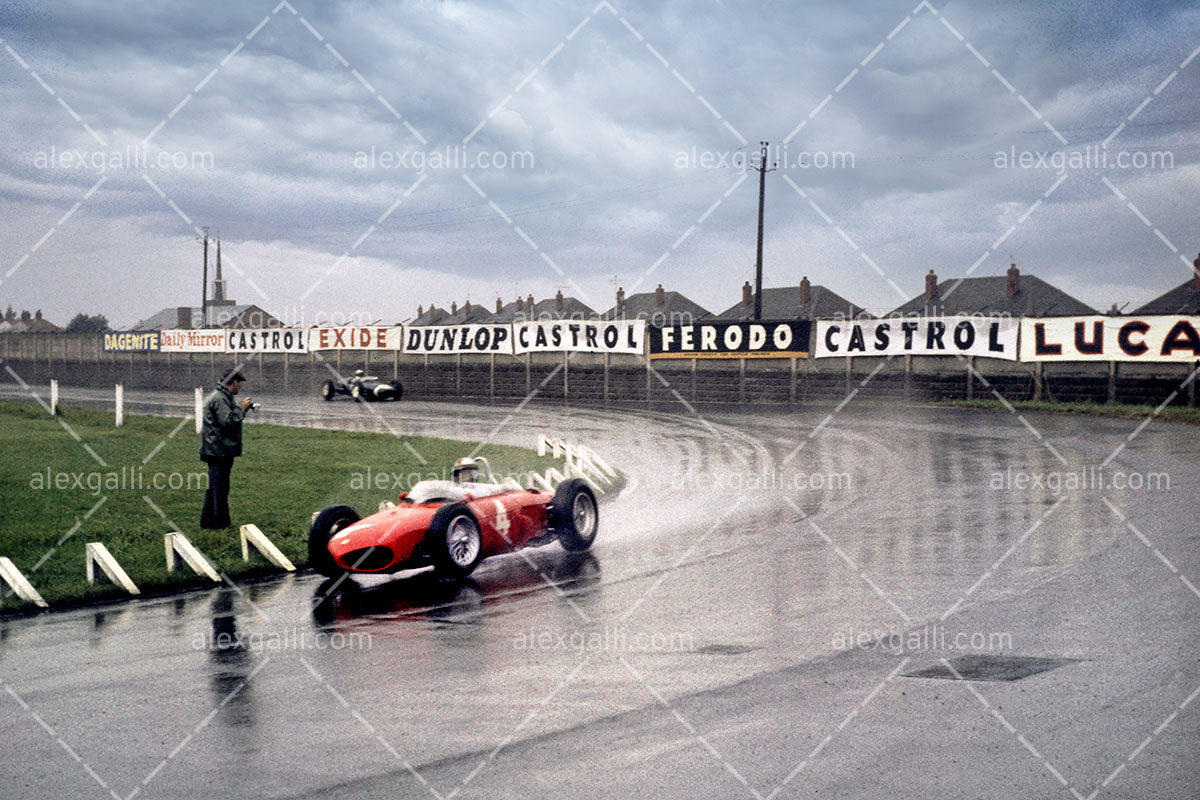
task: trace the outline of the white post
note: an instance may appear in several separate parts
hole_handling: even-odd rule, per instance
[[[51,379],[50,384],[50,407],[52,415],[57,416],[58,414],[58,409],[59,389],[57,379]]]
[[[198,435],[202,432],[203,402],[203,392],[201,387],[195,387],[194,394],[194,402],[195,430]]]
[[[94,565],[98,564],[109,580],[131,594],[138,595],[140,591],[116,560],[102,543],[95,542],[85,544],[86,576],[89,583],[95,583],[95,572]]]
[[[6,584],[12,588],[19,598],[43,608],[48,607],[47,603],[8,557],[0,557],[0,577]]]
[[[249,549],[251,545],[272,563],[288,571],[295,571],[295,566],[254,524],[245,524],[240,527],[240,536],[242,552],[244,561],[249,561]]]
[[[119,427],[123,426],[123,386],[120,384],[115,384],[115,426]]]

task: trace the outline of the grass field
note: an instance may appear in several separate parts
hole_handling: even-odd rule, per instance
[[[1009,404],[1020,411],[1090,415],[1134,419],[1143,419],[1153,415],[1156,420],[1196,424],[1200,424],[1200,407],[1168,406],[1157,412],[1154,406],[1115,403],[1111,404],[1087,403],[1081,402],[1067,403],[1044,401],[1014,401]],[[947,400],[939,401],[935,404],[955,407],[995,409],[1008,411],[998,400],[981,399],[979,400]]]
[[[114,428],[112,414],[62,407],[60,422],[34,403],[4,402],[0,404],[0,441],[4,442],[0,472],[0,556],[9,556],[51,606],[125,596],[101,575],[94,586],[85,582],[85,543],[103,541],[144,594],[206,584],[183,565],[174,573],[166,572],[163,533],[182,530],[219,570],[232,577],[277,571],[256,554],[243,562],[236,525],[254,522],[298,566],[306,561],[306,536],[312,512],[330,504],[347,503],[366,515],[421,478],[445,478],[454,460],[473,451],[475,443],[407,436],[402,442],[390,435],[248,424],[244,427],[244,455],[234,463],[230,504],[234,527],[227,531],[200,531],[199,516],[207,478],[206,465],[200,461],[193,420],[127,415],[123,428]],[[556,462],[526,449],[488,445],[477,454],[488,457],[498,477],[544,469]],[[27,605],[12,596],[0,600],[0,611],[10,611]],[[405,444],[426,460],[423,464]]]

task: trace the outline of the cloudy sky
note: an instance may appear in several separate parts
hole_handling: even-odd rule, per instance
[[[1098,307],[1140,303],[1185,280],[1200,245],[1200,11],[1195,3],[1043,2],[905,2],[556,4],[389,2],[42,3],[8,0],[0,10],[0,223],[0,306],[39,309],[60,325],[82,310],[125,326],[163,307],[199,303],[201,275],[200,225],[220,233],[230,295],[299,322],[335,317],[401,321],[423,304],[549,296],[559,287],[603,311],[617,288],[644,292],[661,283],[718,312],[738,301],[742,282],[753,278],[758,175],[744,166],[767,139],[779,168],[767,176],[765,286],[790,285],[806,276],[879,313],[918,292],[930,267],[942,277],[1003,274],[1010,260]]]

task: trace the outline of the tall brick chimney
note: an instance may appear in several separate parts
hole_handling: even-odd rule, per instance
[[[926,301],[932,300],[936,296],[938,280],[934,270],[931,268],[925,278],[925,289],[924,296]]]
[[[561,312],[564,307],[564,298],[563,294],[560,289],[556,294],[555,299],[556,309]]]
[[[622,310],[625,303],[625,293],[623,287],[619,287],[616,294],[616,301],[617,311]]]
[[[188,329],[192,328],[192,311],[191,307],[177,307],[177,319],[176,326],[181,329]]]
[[[656,287],[655,294],[655,303],[656,307],[662,307],[665,303],[665,292],[661,283]]]
[[[800,300],[801,304],[808,304],[811,299],[811,284],[807,276],[804,276],[800,283]]]
[[[1020,292],[1020,273],[1014,262],[1012,263],[1006,274],[1006,287],[1007,297],[1011,298]]]
[[[1200,291],[1200,253],[1193,263],[1194,270],[1191,285],[1193,289]]]
[[[502,299],[499,296],[496,301],[496,306],[495,310],[497,313],[501,311],[503,307]]]
[[[753,290],[749,281],[746,281],[742,288],[742,299],[743,305],[749,306],[753,304]]]

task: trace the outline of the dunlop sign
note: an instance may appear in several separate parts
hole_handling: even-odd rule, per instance
[[[783,358],[808,357],[811,322],[799,321],[751,322],[733,321],[650,327],[649,354],[651,358]]]
[[[1121,317],[1089,316],[1038,319],[1029,317],[1022,321],[1021,346],[1022,361],[1097,361],[1190,362],[1200,360],[1200,316],[1167,316]]]
[[[267,328],[265,329],[232,329],[227,332],[226,353],[308,353],[308,344],[309,330],[301,328]]]
[[[991,319],[983,317],[946,317],[844,321],[818,321],[815,357],[916,355],[921,356],[978,356],[1016,361],[1018,356],[1017,344],[1018,322],[1011,318]]]
[[[405,353],[430,354],[493,353],[511,355],[513,350],[511,325],[505,324],[464,324],[457,325],[409,326],[404,329],[403,348]]]

